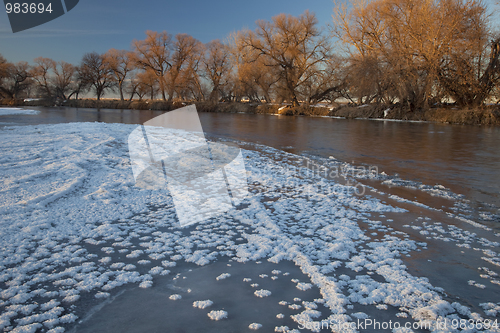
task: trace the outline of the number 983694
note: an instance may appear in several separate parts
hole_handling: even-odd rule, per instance
[[[52,13],[52,4],[45,5],[44,3],[6,3],[5,8],[8,15],[12,13],[17,14],[33,14]]]

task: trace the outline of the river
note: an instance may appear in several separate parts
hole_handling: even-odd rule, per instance
[[[392,181],[386,179],[385,187],[403,183],[408,188],[442,185],[454,194],[465,197],[468,208],[461,212],[467,217],[496,228],[500,226],[500,128],[485,126],[455,125],[424,122],[411,122],[325,118],[321,117],[297,117],[243,114],[199,113],[203,129],[209,135],[262,144],[294,153],[305,154],[327,158],[331,156],[341,161],[355,165],[376,166],[379,172],[387,174]],[[140,124],[161,114],[161,111],[115,110],[103,109],[50,108],[34,107],[41,112],[37,115],[25,116],[0,116],[0,123],[32,125],[38,124],[77,122],[95,122]],[[432,205],[432,200],[421,197],[419,191],[407,190],[404,196],[410,199],[421,199]]]

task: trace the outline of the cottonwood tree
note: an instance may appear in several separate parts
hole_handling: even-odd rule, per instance
[[[106,52],[103,56],[103,60],[105,65],[109,68],[112,74],[113,79],[116,81],[121,100],[124,101],[124,96],[123,92],[124,84],[129,74],[135,67],[136,60],[135,56],[132,52],[124,50],[117,50],[112,48]]]
[[[15,64],[5,64],[5,68],[7,76],[4,81],[2,86],[0,86],[0,90],[5,97],[15,99],[20,97],[22,92],[28,91],[33,82],[31,78],[31,68],[29,64],[25,61],[21,61]]]
[[[364,56],[358,55],[353,55],[345,60],[344,74],[347,87],[345,91],[345,97],[353,102],[361,104],[367,104],[373,102],[380,103],[391,104],[397,96],[396,88],[395,90],[393,80],[396,75],[391,74],[391,68],[375,57],[368,55]]]
[[[374,87],[382,80],[378,75],[370,77],[373,72],[378,72],[376,68],[385,64],[389,66],[389,71],[381,73],[386,76],[390,76],[391,80],[400,82],[399,87],[408,88],[418,80],[418,66],[413,59],[407,59],[414,56],[409,47],[402,48],[398,40],[402,36],[394,36],[395,30],[394,22],[390,20],[398,21],[397,15],[391,16],[388,1],[380,0],[374,2],[356,1],[352,2],[352,8],[348,11],[346,6],[337,6],[334,18],[334,35],[350,46],[350,66],[347,70],[347,75],[350,88],[348,92],[360,101],[364,95],[371,94],[375,91]],[[400,91],[400,101],[409,98],[408,93]],[[391,70],[400,70],[400,73],[392,73]],[[374,84],[369,84],[370,79]],[[410,104],[416,102],[412,100]],[[407,54],[403,54],[405,50]]]
[[[159,84],[159,87],[163,100],[167,100],[166,95],[167,85],[166,76],[171,67],[170,56],[172,45],[172,36],[165,31],[160,33],[148,30],[146,33],[146,38],[140,41],[134,40],[133,45],[137,58],[137,64],[144,69],[150,69],[155,76]]]
[[[354,1],[351,7],[338,6],[334,16],[334,35],[350,46],[351,56],[356,59],[362,68],[371,63],[376,71],[374,78],[377,82],[371,88],[377,87],[377,94],[382,94],[381,88],[391,89],[397,95],[397,99],[412,110],[418,110],[428,107],[428,103],[435,90],[442,67],[451,54],[464,52],[472,47],[470,41],[474,40],[479,32],[483,31],[484,17],[480,14],[482,7],[481,2],[462,0],[431,0],[425,1],[403,0],[376,0],[368,3],[364,1]],[[366,82],[361,82],[365,87],[369,87]],[[353,78],[359,77],[360,71]]]
[[[55,66],[53,70],[54,72],[53,84],[55,91],[55,95],[60,98],[64,100],[68,99],[76,89],[77,82],[75,74],[76,74],[76,67],[69,63],[63,61],[59,61]]]
[[[251,101],[260,101],[260,97],[261,95],[268,104],[272,101],[272,97],[273,87],[278,80],[275,70],[271,67],[266,65],[265,59],[263,57],[259,57],[256,61],[251,62],[245,61],[238,66],[237,76],[238,82],[242,87],[242,94],[248,96]]]
[[[8,75],[8,68],[11,64],[0,54],[0,80],[1,80],[5,79]]]
[[[345,64],[346,63],[345,59],[339,56],[331,56],[323,66],[323,69],[316,75],[306,82],[305,86],[307,90],[308,101],[310,104],[314,104],[323,101],[333,102],[340,97],[344,97],[344,93],[346,89]]]
[[[128,95],[129,93],[129,101],[132,101],[136,93],[141,101],[144,94],[138,94],[139,81],[137,77],[138,72],[133,72],[131,73],[130,78],[130,84],[127,85],[124,90]]]
[[[476,47],[459,53],[451,53],[443,62],[442,68],[439,73],[439,81],[448,95],[460,106],[477,106],[481,104],[494,93],[494,89],[500,82],[500,37],[490,42],[486,38],[482,39],[478,39]]]
[[[166,79],[168,90],[168,101],[172,101],[175,93],[180,97],[180,92],[183,88],[183,85],[188,84],[188,79],[192,72],[190,66],[195,65],[197,56],[202,52],[202,47],[200,42],[188,34],[177,34],[173,43],[172,44],[172,53],[170,59],[167,60],[170,68],[166,75]]]
[[[230,48],[231,52],[231,62],[234,67],[235,72],[234,92],[238,100],[242,97],[246,96],[253,102],[262,100],[259,96],[263,96],[266,102],[270,103],[272,100],[273,87],[279,79],[275,67],[268,63],[266,57],[259,57],[259,52],[255,49],[246,47],[242,33],[238,32],[232,36]]]
[[[129,95],[129,101],[132,101],[136,94],[141,102],[143,98],[150,90],[146,82],[149,81],[144,79],[146,75],[151,75],[151,79],[154,84],[157,84],[156,77],[154,73],[150,73],[146,74],[147,71],[137,72],[135,71],[131,74],[130,83],[125,90]]]
[[[75,95],[75,99],[79,99],[79,95],[86,92],[91,88],[90,83],[88,79],[88,75],[86,73],[86,69],[81,63],[79,66],[75,66],[74,83],[72,86],[73,88],[69,96],[68,95],[68,99],[72,97],[71,96]]]
[[[83,56],[82,61],[80,68],[80,73],[81,77],[82,85],[87,85],[91,86],[94,90],[97,100],[101,98],[105,92],[106,89],[110,89],[115,86],[115,82],[113,81],[111,68],[109,68],[104,60],[104,56],[94,52],[91,53],[87,53]]]
[[[186,99],[186,100],[190,98],[199,101],[205,101],[208,94],[208,89],[207,85],[200,75],[202,63],[203,55],[203,44],[200,44],[200,51],[192,57],[190,59],[186,70],[183,72],[181,90],[180,89],[181,98]]]
[[[316,71],[321,69],[321,65],[330,55],[331,48],[326,37],[322,35],[317,26],[318,21],[313,13],[307,11],[297,17],[284,14],[280,14],[272,18],[270,22],[261,20],[257,22],[257,28],[255,32],[249,31],[241,34],[246,47],[258,51],[258,57],[266,58],[266,66],[275,68],[278,78],[278,90],[284,99],[289,100],[294,106],[299,105],[299,88],[316,73]]]
[[[147,70],[137,73],[133,81],[136,88],[135,92],[139,97],[140,101],[145,95],[149,95],[149,96],[152,101],[160,91],[160,87],[158,82],[156,73],[151,69],[147,69]]]
[[[10,77],[11,70],[13,65],[6,60],[1,54],[0,56],[0,97],[8,97],[7,90],[6,85],[7,87],[7,81]]]
[[[203,60],[203,71],[206,77],[209,81],[211,85],[211,91],[208,99],[211,101],[218,101],[222,91],[229,81],[229,76],[231,67],[230,60],[230,55],[228,47],[219,40],[215,40],[205,44],[206,51]]]
[[[137,71],[133,71],[130,75],[130,83],[125,87],[124,92],[128,94],[129,96],[128,101],[132,101],[134,97],[137,93],[138,91],[139,81],[137,77],[138,72]],[[143,95],[145,94],[138,94],[139,100],[142,100]]]
[[[203,66],[202,61],[204,57],[205,51],[204,45],[202,43],[198,43],[196,48],[192,55],[189,58],[184,69],[179,77],[176,92],[178,96],[183,100],[189,100],[204,101],[208,94],[206,80],[203,80],[201,75]]]
[[[53,85],[52,81],[53,79],[52,74],[56,65],[56,62],[49,58],[39,57],[34,60],[35,65],[31,71],[31,75],[36,84],[37,87],[42,94],[49,98],[53,97]]]

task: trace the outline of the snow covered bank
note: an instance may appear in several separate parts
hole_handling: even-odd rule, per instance
[[[40,111],[34,110],[29,110],[18,108],[9,108],[1,107],[0,110],[0,116],[9,115],[35,115],[40,113]]]
[[[342,325],[355,322],[357,318],[381,318],[426,323],[436,328],[441,322],[449,322],[449,332],[453,332],[451,321],[463,319],[492,319],[497,312],[499,285],[495,283],[500,265],[498,235],[493,235],[488,239],[458,227],[444,226],[433,217],[421,216],[405,226],[397,223],[409,210],[388,197],[385,201],[370,195],[356,196],[348,187],[315,175],[305,179],[299,172],[303,157],[266,147],[243,150],[251,195],[240,204],[237,209],[188,228],[180,228],[171,197],[165,190],[135,188],[126,140],[135,125],[90,123],[1,128],[0,167],[2,178],[0,189],[0,289],[0,328],[7,332],[62,332],[85,316],[85,307],[116,295],[121,286],[134,284],[143,288],[154,288],[158,280],[184,281],[177,270],[186,263],[203,266],[222,259],[241,264],[264,261],[274,264],[291,263],[303,273],[302,278],[277,273],[279,268],[260,275],[248,277],[247,283],[253,300],[261,302],[275,301],[276,290],[265,285],[270,280],[293,282],[293,292],[304,293],[315,291],[319,296],[314,299],[303,298],[282,308],[291,322],[281,326],[279,313],[274,314],[277,329],[309,327],[315,332],[315,322],[322,321]],[[480,300],[465,301],[448,297],[445,289],[435,286],[425,277],[410,274],[403,260],[407,255],[422,254],[431,249],[433,241],[453,244],[457,255],[479,254],[484,258],[474,269],[482,267],[474,279],[466,279],[460,288],[486,291]],[[198,285],[193,285],[172,293],[181,296],[169,301],[174,306],[185,303],[208,321],[209,311],[219,311],[209,325],[230,324],[234,315],[229,308],[221,308],[216,298],[210,298],[214,305],[205,309],[193,308],[193,301],[186,296]],[[222,285],[244,279],[224,268],[210,279],[210,283]],[[483,304],[486,312],[471,311],[469,306]],[[481,281],[485,289],[469,284],[468,280]],[[319,314],[313,304],[321,304],[325,308]],[[262,322],[257,318],[250,318],[249,324]],[[357,331],[351,325],[344,332]]]

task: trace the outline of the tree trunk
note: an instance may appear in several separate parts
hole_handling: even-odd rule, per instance
[[[123,81],[119,81],[119,89],[120,97],[121,101],[124,101],[123,88]]]

